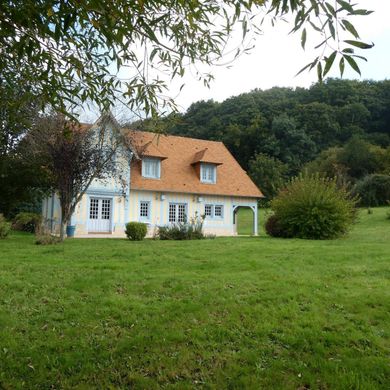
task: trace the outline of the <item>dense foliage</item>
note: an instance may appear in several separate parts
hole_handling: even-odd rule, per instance
[[[36,213],[24,212],[20,212],[22,213],[18,213],[14,219],[12,226],[13,229],[27,232],[34,233],[38,231],[42,223],[42,215]]]
[[[279,193],[271,202],[271,206],[278,224],[278,231],[279,236],[312,239],[331,239],[339,237],[345,234],[354,220],[355,214],[355,206],[358,200],[352,197],[346,187],[340,186],[335,179],[322,178],[318,175],[311,175],[309,176],[300,176],[292,179],[288,185],[283,189]]]
[[[373,175],[368,175],[356,183],[354,189],[355,193],[359,196],[360,200],[360,204],[368,207],[375,206],[382,206],[387,204],[390,200],[390,175],[372,174]]]
[[[196,66],[199,62],[208,65],[218,63],[222,58],[231,60],[249,49],[255,34],[260,32],[260,27],[264,19],[272,21],[272,26],[280,18],[290,16],[292,32],[301,34],[301,47],[305,47],[307,36],[313,34],[317,43],[318,56],[309,66],[316,69],[320,78],[326,74],[338,56],[341,73],[346,63],[359,73],[355,59],[359,57],[354,50],[368,48],[372,46],[361,41],[358,33],[352,24],[354,18],[371,13],[347,1],[337,0],[334,7],[326,0],[308,1],[260,0],[247,1],[241,0],[159,1],[93,0],[64,1],[60,0],[35,0],[13,1],[8,0],[0,2],[0,75],[6,84],[18,74],[25,80],[34,84],[34,93],[57,109],[69,112],[71,106],[81,102],[92,101],[105,109],[111,104],[117,94],[121,95],[132,110],[140,109],[147,113],[154,114],[161,100],[166,104],[173,106],[172,100],[165,98],[166,81],[160,75],[166,73],[169,79],[184,74],[189,65],[193,65],[198,78],[207,83],[213,78],[208,72],[200,72]],[[238,27],[242,32],[242,43],[229,44],[231,33]],[[343,30],[343,39],[338,35]]]
[[[284,175],[292,177],[301,172],[310,161],[320,158],[310,171],[342,176],[351,181],[360,179],[366,174],[390,172],[390,81],[363,81],[328,79],[323,84],[317,83],[308,88],[274,88],[267,90],[255,90],[228,99],[220,103],[213,101],[202,101],[192,104],[184,114],[170,116],[159,122],[147,121],[133,124],[148,131],[155,125],[169,133],[197,138],[223,141],[231,152],[260,188],[264,188],[267,196],[272,196]],[[265,177],[272,178],[271,183]]]
[[[0,214],[0,239],[3,239],[7,237],[11,229],[11,223],[7,222],[3,214]]]
[[[126,233],[127,238],[133,241],[140,241],[144,239],[147,233],[147,226],[145,223],[137,222],[130,222],[126,224],[125,235]]]

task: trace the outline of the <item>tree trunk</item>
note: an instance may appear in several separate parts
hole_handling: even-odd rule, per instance
[[[60,240],[63,242],[66,236],[66,226],[68,225],[69,219],[69,212],[66,212],[66,206],[64,207],[61,206],[61,215],[60,234]]]
[[[61,220],[60,231],[60,240],[63,241],[64,241],[65,237],[65,234],[67,222],[63,220]]]

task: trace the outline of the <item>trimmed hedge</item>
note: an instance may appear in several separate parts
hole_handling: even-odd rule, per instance
[[[292,179],[284,189],[280,191],[276,198],[271,202],[271,206],[274,212],[273,225],[277,220],[277,234],[283,237],[292,237],[310,239],[331,239],[339,237],[347,233],[356,216],[356,204],[358,199],[352,196],[345,186],[338,186],[336,179],[323,178],[317,175],[310,176],[302,176]]]
[[[147,233],[147,226],[145,223],[137,222],[130,222],[126,224],[126,228],[125,232],[128,239],[135,241],[140,241],[144,239]]]

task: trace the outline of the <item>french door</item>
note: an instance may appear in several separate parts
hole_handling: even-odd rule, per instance
[[[93,233],[111,233],[112,204],[112,199],[106,198],[102,198],[90,197],[89,211],[88,228],[88,232]]]

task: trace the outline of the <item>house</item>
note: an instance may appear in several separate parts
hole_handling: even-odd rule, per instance
[[[125,224],[130,221],[140,221],[148,224],[148,235],[151,236],[161,226],[177,222],[183,222],[196,215],[205,215],[204,228],[205,233],[224,236],[237,234],[236,212],[241,207],[251,208],[254,215],[253,234],[257,235],[257,200],[263,196],[261,192],[251,180],[222,142],[211,141],[168,135],[159,135],[149,132],[121,129],[114,123],[104,125],[112,127],[111,131],[119,131],[130,139],[131,151],[125,155],[127,160],[123,164],[121,179],[126,181],[125,192],[118,177],[106,184],[96,180],[92,183],[78,205],[71,220],[71,224],[76,226],[75,236],[107,235],[115,237],[124,237]],[[53,231],[59,231],[60,206],[57,196],[53,195],[43,201],[43,214]],[[99,121],[93,126],[100,126]]]

